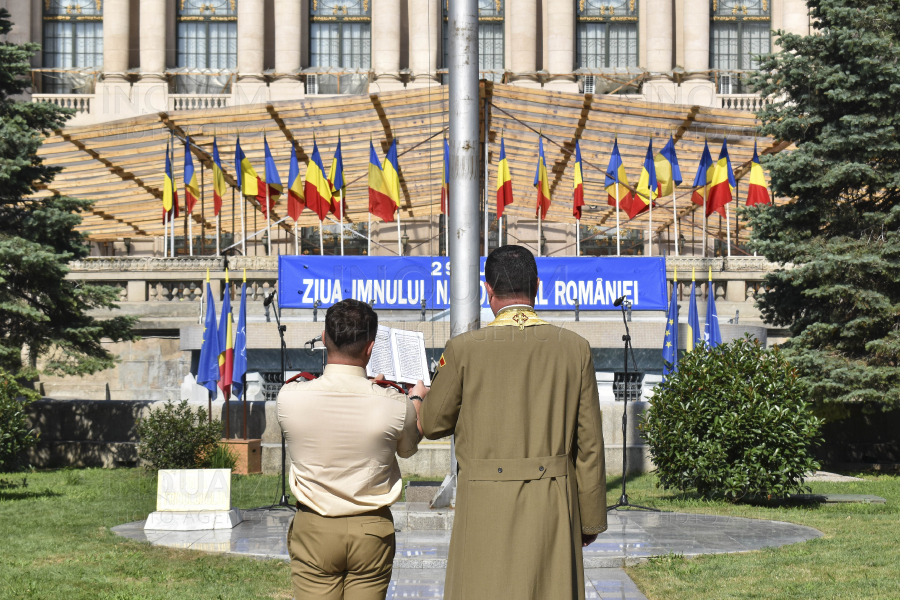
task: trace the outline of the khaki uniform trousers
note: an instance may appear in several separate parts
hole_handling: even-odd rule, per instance
[[[336,600],[384,600],[388,591],[396,545],[392,515],[388,507],[357,515],[342,517],[324,517],[299,503],[298,510],[291,523],[288,533],[288,548],[291,561],[291,578],[295,600],[319,599]]]

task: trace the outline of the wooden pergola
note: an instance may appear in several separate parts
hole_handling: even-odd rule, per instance
[[[166,145],[175,137],[174,173],[183,207],[183,137],[190,135],[203,201],[192,214],[194,235],[215,235],[212,193],[212,144],[216,138],[229,189],[222,207],[221,230],[240,236],[240,194],[235,192],[234,150],[239,135],[242,148],[260,176],[265,178],[263,136],[267,139],[286,189],[291,147],[295,149],[303,176],[313,151],[314,136],[327,171],[340,134],[346,182],[347,221],[355,222],[368,220],[367,166],[371,139],[381,159],[396,137],[401,169],[402,219],[434,218],[439,214],[444,136],[448,135],[448,87],[437,86],[363,96],[308,97],[302,100],[194,111],[164,112],[90,126],[65,128],[48,136],[39,153],[44,162],[64,169],[40,194],[62,194],[94,200],[94,206],[79,228],[95,242],[130,237],[163,235],[161,204]],[[539,134],[543,135],[553,201],[546,221],[572,223],[572,187],[575,142],[580,140],[586,203],[581,223],[603,227],[615,226],[615,210],[608,206],[603,176],[616,138],[631,185],[636,185],[650,139],[657,153],[673,135],[684,180],[676,193],[680,230],[690,238],[690,216],[698,207],[690,202],[691,187],[705,139],[715,160],[726,137],[738,184],[738,202],[743,205],[754,141],[758,141],[760,154],[777,153],[789,145],[756,135],[756,117],[750,112],[640,101],[612,95],[573,94],[482,82],[482,136],[487,121],[488,186],[489,212],[495,211],[496,165],[503,136],[513,179],[515,202],[505,213],[534,220],[536,191],[533,186]],[[675,217],[671,197],[659,198],[653,212],[653,234],[669,229]],[[253,217],[265,225],[255,200],[246,199],[247,233],[253,231]],[[648,231],[647,213],[630,220],[623,211],[622,228]],[[286,216],[287,196],[282,196],[273,211],[273,222]],[[307,209],[297,224],[302,227],[319,224],[316,216]],[[294,230],[290,217],[280,224],[286,233]],[[698,230],[702,221],[698,212],[693,224]]]

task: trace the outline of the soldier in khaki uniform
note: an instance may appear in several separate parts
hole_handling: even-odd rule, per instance
[[[378,322],[376,313],[365,303],[348,299],[327,309],[323,341],[329,352],[329,363],[320,379],[288,384],[281,389],[277,401],[278,420],[284,432],[291,459],[289,481],[299,507],[288,533],[294,600],[320,599],[337,600],[384,600],[390,580],[395,549],[394,525],[389,506],[401,498],[402,480],[396,455],[406,458],[415,454],[421,434],[417,422],[417,409],[426,390],[421,381],[408,396],[368,381],[365,368],[372,353]]]
[[[421,423],[425,436],[434,440],[454,433],[459,467],[456,512],[450,547],[444,600],[559,600],[584,598],[582,549],[607,529],[604,456],[598,393],[590,346],[584,338],[541,320],[533,308],[538,286],[536,262],[530,252],[521,246],[503,246],[489,255],[485,267],[486,291],[496,319],[486,327],[457,336],[448,342],[431,388],[421,410]]]

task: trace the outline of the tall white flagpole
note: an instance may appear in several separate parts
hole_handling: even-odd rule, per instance
[[[672,200],[673,208],[673,217],[675,233],[675,256],[678,257],[679,255],[679,238],[678,219],[676,201],[675,191],[673,186]]]
[[[368,215],[367,239],[367,256],[371,256],[371,212],[369,212]]]
[[[294,223],[295,246],[295,255],[299,255],[299,248],[298,227],[296,220]]]
[[[703,216],[702,214],[703,222],[702,236],[703,242],[702,257],[706,258],[707,248],[707,210],[708,194],[709,190],[708,186],[705,186],[705,191],[703,207]]]
[[[168,214],[164,209],[164,213],[163,220],[164,227],[163,234],[164,232],[163,243],[163,249],[164,253],[163,258],[168,257]]]
[[[216,256],[220,255],[220,239],[221,235],[220,226],[221,228],[220,222],[221,212],[220,210],[220,214],[216,215]]]
[[[617,252],[617,256],[620,256],[620,218],[619,214],[620,210],[619,193],[619,184],[617,180],[615,185],[616,201],[616,230]]]
[[[398,205],[397,216],[397,232],[398,236],[397,240],[398,244],[398,255],[403,256],[402,246],[401,241],[401,227],[400,223],[401,219],[400,211],[400,207]]]
[[[172,258],[175,257],[175,233],[174,210],[174,204],[172,209],[170,219],[171,227],[170,242],[171,246],[170,249]]]
[[[580,219],[576,219],[576,257],[580,255]]]
[[[725,207],[726,209],[726,221],[727,243],[727,256],[731,258],[731,251],[730,218],[729,203],[726,203]]]
[[[320,256],[324,256],[323,234],[322,227],[323,229],[323,222],[320,218],[320,227],[319,231],[320,245]]]
[[[649,200],[648,235],[648,256],[652,256],[652,245],[653,241],[652,228],[652,221],[653,197],[652,190],[649,193]]]
[[[193,245],[192,222],[192,215],[188,212],[188,225],[189,247],[189,255],[193,257]]]
[[[537,256],[540,257],[542,252],[541,245],[542,225],[542,221],[540,211],[540,206],[538,209],[538,225],[537,248]]]
[[[244,208],[244,204],[246,200],[245,196],[241,193],[242,201],[240,204],[241,212],[240,210],[241,222],[241,247],[242,255],[246,257],[246,229]]]
[[[344,256],[344,240],[343,217],[343,189],[341,189],[339,197],[340,199],[339,213],[340,219],[340,226],[339,230],[340,240],[340,248],[341,256]]]
[[[271,229],[270,231],[271,223],[271,205],[269,197],[269,187],[267,182],[265,183],[266,189],[266,196],[265,203],[266,201],[267,231],[267,254],[271,256]]]

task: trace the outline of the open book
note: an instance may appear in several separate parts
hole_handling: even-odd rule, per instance
[[[371,357],[367,367],[368,376],[373,377],[378,374],[383,374],[386,380],[402,383],[414,384],[421,379],[427,387],[431,385],[430,375],[427,365],[423,333],[392,328],[379,325],[375,343]]]

